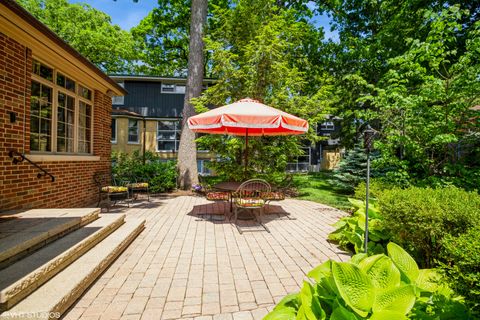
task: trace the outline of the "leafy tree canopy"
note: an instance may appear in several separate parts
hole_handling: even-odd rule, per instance
[[[46,25],[60,37],[105,72],[110,73],[121,73],[130,72],[135,58],[133,47],[133,40],[130,33],[120,29],[119,25],[112,25],[110,16],[102,12],[97,10],[86,4],[71,4],[66,0],[17,0],[21,5],[39,20]]]
[[[167,76],[182,76],[186,77],[187,73],[188,54],[191,0],[158,0],[158,7],[153,9],[148,16],[143,19],[137,27],[132,28],[131,32],[135,40],[135,45],[140,57],[142,63],[137,65],[135,69],[137,73]],[[225,8],[228,4],[228,0],[212,0],[208,2],[210,12],[216,7]],[[209,14],[207,24],[207,30],[215,29],[216,27],[212,20],[212,15]],[[207,62],[205,62],[205,75],[210,76]],[[208,54],[205,60],[209,60]]]
[[[203,111],[209,105],[223,105],[245,97],[249,97],[309,120],[312,127],[308,138],[315,139],[314,129],[317,122],[323,120],[326,114],[333,111],[336,99],[333,93],[333,79],[326,73],[321,71],[314,62],[315,55],[308,54],[320,45],[324,30],[315,27],[306,18],[312,13],[304,7],[300,9],[279,6],[277,2],[269,0],[256,1],[242,0],[226,8],[217,7],[212,10],[213,22],[218,27],[210,32],[206,39],[207,49],[211,57],[212,73],[217,80],[216,84],[208,89],[197,102],[198,111]],[[254,172],[266,173],[283,172],[288,161],[301,153],[297,137],[269,137],[267,138],[252,138],[249,143],[250,155],[249,168]],[[221,155],[220,162],[215,163],[217,172],[233,173],[231,167],[241,163],[242,138],[205,136],[200,141],[203,146]],[[311,39],[311,44],[304,40]],[[311,81],[315,81],[315,85],[311,85]]]

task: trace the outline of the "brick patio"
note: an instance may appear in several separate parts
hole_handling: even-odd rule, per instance
[[[73,307],[66,315],[64,319],[181,319],[185,318],[204,319],[261,319],[284,295],[298,291],[307,272],[329,258],[339,261],[345,260],[350,257],[334,245],[327,242],[326,237],[333,229],[332,224],[342,216],[342,212],[327,206],[312,202],[288,199],[284,201],[273,203],[265,220],[272,233],[268,233],[251,222],[241,222],[247,230],[240,236],[235,226],[227,221],[222,221],[222,212],[229,210],[223,203],[211,203],[200,197],[181,196],[167,199],[155,199],[150,202],[138,202],[129,209],[119,208],[110,212],[120,211],[126,213],[128,217],[142,217],[146,219],[146,228],[140,235]]]

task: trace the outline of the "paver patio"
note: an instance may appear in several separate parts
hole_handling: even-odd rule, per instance
[[[129,209],[117,209],[127,214],[127,218],[142,217],[146,219],[146,228],[140,235],[98,280],[91,287],[66,315],[64,319],[180,319],[184,318],[207,319],[261,319],[284,295],[298,291],[308,271],[329,258],[339,261],[345,261],[350,257],[336,246],[327,242],[325,237],[334,229],[331,225],[345,213],[330,207],[313,202],[289,199],[275,203],[268,209],[272,212],[283,212],[268,215],[265,220],[271,232],[255,227],[252,222],[242,222],[254,231],[245,231],[241,236],[233,224],[221,220],[221,213],[228,209],[224,203],[212,203],[200,197],[181,196],[167,199],[155,199],[150,202],[139,202]],[[290,221],[286,214],[295,219]]]

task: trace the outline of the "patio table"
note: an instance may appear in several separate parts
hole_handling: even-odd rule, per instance
[[[232,193],[236,191],[241,184],[243,182],[226,181],[228,182],[221,182],[213,186],[213,188],[220,191],[224,191],[229,192],[230,206],[230,212],[232,212],[233,208],[233,204]]]

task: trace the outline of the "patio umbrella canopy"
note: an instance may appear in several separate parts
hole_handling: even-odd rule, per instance
[[[245,156],[245,170],[247,169],[248,163],[248,136],[266,136],[295,135],[304,134],[308,129],[308,122],[305,120],[261,103],[256,100],[246,98],[231,104],[211,110],[206,112],[189,118],[187,122],[189,127],[193,131],[203,133],[237,135],[246,137]]]
[[[305,120],[261,103],[252,99],[246,98],[225,106],[217,108],[201,114],[188,118],[188,125],[190,129],[196,132],[215,134],[222,134],[246,136],[260,136],[293,135],[304,134],[308,129],[308,122]]]

